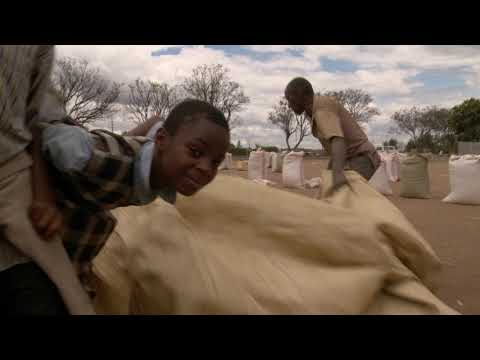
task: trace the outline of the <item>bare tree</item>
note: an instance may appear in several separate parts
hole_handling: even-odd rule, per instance
[[[393,114],[391,118],[396,126],[391,129],[391,133],[402,133],[406,134],[410,136],[415,143],[420,135],[421,136],[425,134],[427,129],[425,127],[422,121],[422,112],[417,107],[413,107],[409,109],[403,109],[398,111]]]
[[[288,103],[284,97],[279,102],[279,104],[274,106],[272,111],[269,113],[268,120],[283,131],[288,150],[296,150],[306,136],[310,135],[310,123],[305,114],[297,115],[288,107]],[[295,144],[292,148],[290,141],[293,135]]]
[[[113,115],[116,111],[114,104],[117,100],[120,93],[121,84],[109,81],[100,74],[100,70],[91,66],[86,59],[68,58],[60,58],[56,62],[52,78],[52,85],[61,97],[66,111],[69,116],[83,126],[96,120]]]
[[[228,74],[229,70],[221,64],[203,65],[194,68],[190,77],[184,80],[182,87],[187,96],[208,102],[223,112],[232,130],[240,124],[240,119],[233,116],[243,110],[244,106],[251,101],[244,93],[242,87],[238,83],[231,80]]]
[[[128,111],[132,114],[137,124],[145,122],[152,116],[157,116],[164,121],[173,107],[179,102],[181,97],[177,88],[176,87],[172,87],[165,83],[159,83],[151,81],[144,81],[138,78],[134,83],[129,85],[129,100],[127,106]]]
[[[368,123],[374,115],[380,115],[380,111],[375,107],[372,106],[373,100],[372,96],[366,92],[360,89],[354,89],[349,88],[339,91],[327,91],[322,95],[334,97],[338,102],[344,106],[347,111],[351,114],[354,119],[361,123]]]
[[[392,117],[395,127],[391,129],[390,133],[403,133],[409,135],[416,144],[419,138],[422,138],[428,135],[445,135],[448,131],[449,110],[435,106],[431,106],[429,107],[421,108],[413,107],[409,109],[403,109],[394,113]]]

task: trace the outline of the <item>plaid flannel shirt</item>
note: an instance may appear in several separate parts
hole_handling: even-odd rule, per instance
[[[64,216],[64,230],[61,236],[66,249],[77,270],[81,280],[88,289],[88,279],[91,274],[92,261],[101,250],[115,228],[116,220],[109,210],[117,207],[132,205],[132,198],[134,194],[134,162],[141,148],[149,139],[142,137],[126,137],[104,130],[90,130],[94,140],[94,150],[91,158],[82,172],[62,173],[51,166],[52,177],[54,181],[57,192],[58,205]],[[42,123],[40,127],[45,128],[48,124]]]

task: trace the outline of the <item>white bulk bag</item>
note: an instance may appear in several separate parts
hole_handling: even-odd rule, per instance
[[[380,155],[382,161],[385,162],[385,168],[388,180],[393,182],[397,181],[395,175],[394,177],[393,163],[392,165],[393,159],[393,154],[388,153],[383,151]]]
[[[388,177],[386,168],[387,164],[386,161],[382,160],[380,165],[372,177],[369,181],[369,184],[376,190],[380,193],[386,195],[392,195],[393,193],[392,189],[390,185]]]
[[[398,153],[393,153],[391,157],[391,176],[390,181],[396,182],[400,180],[400,157]]]
[[[480,155],[466,155],[462,156],[451,156],[449,162],[450,194],[442,201],[448,203],[456,203],[463,204],[480,205]]]
[[[283,161],[283,168],[282,172],[283,184],[286,187],[303,187],[305,182],[304,177],[304,167],[303,160],[304,152],[291,152],[286,155]]]
[[[218,170],[226,170],[227,168],[227,160],[226,157],[218,167]]]
[[[284,155],[280,153],[274,153],[272,156],[272,172],[282,172],[282,165],[284,157]]]
[[[230,170],[233,169],[233,163],[232,154],[230,153],[226,153],[225,159],[226,161],[226,168]]]
[[[265,151],[252,151],[250,154],[248,164],[248,178],[252,180],[257,179],[266,179],[265,158]]]

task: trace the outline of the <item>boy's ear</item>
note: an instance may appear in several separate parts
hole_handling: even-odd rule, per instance
[[[163,128],[160,128],[157,132],[155,136],[155,143],[157,148],[161,150],[165,149],[168,145],[171,139],[171,135]]]

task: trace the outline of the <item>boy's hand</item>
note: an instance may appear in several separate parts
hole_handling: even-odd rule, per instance
[[[62,215],[55,205],[48,202],[34,201],[30,208],[30,217],[33,225],[36,231],[46,240],[53,240],[54,236],[62,229],[63,223],[63,219]]]

